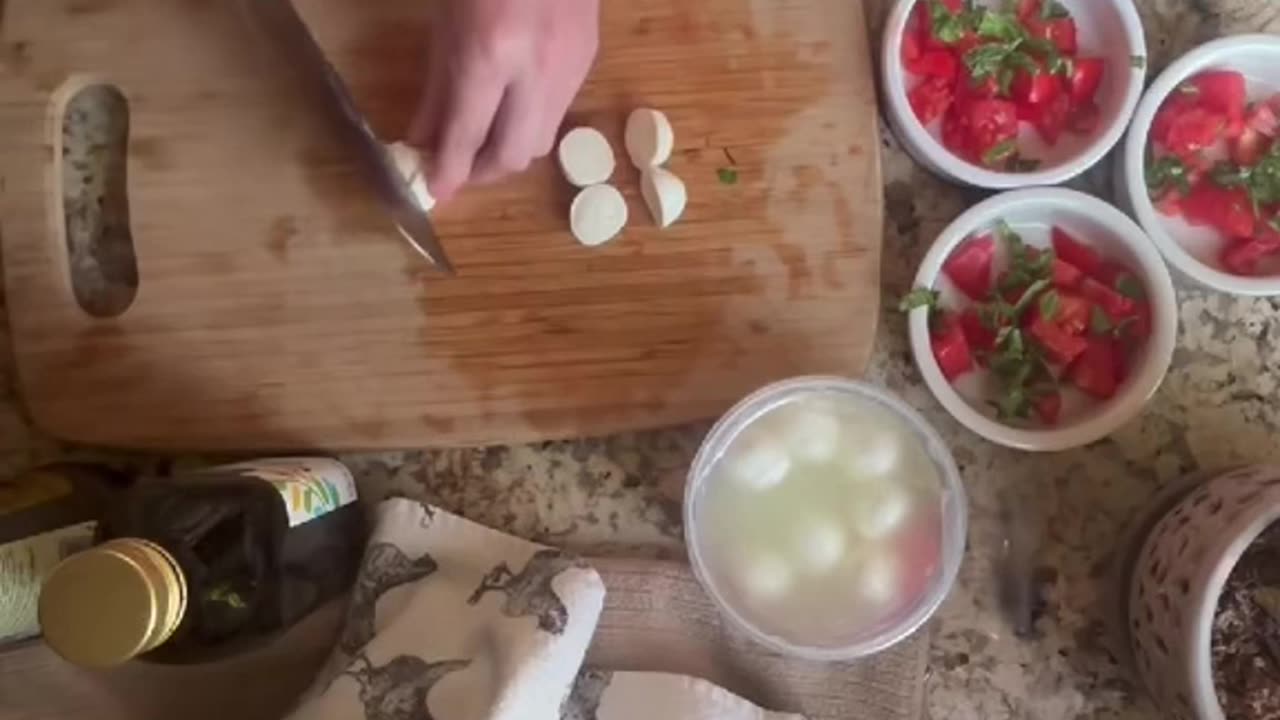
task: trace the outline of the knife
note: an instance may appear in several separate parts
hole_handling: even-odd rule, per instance
[[[281,56],[294,66],[298,76],[325,112],[334,128],[336,139],[353,150],[363,172],[405,240],[426,259],[443,272],[452,275],[454,270],[440,244],[428,215],[415,201],[409,184],[396,165],[387,147],[378,139],[357,107],[345,83],[327,59],[291,0],[248,0],[247,4],[255,20],[265,30]]]

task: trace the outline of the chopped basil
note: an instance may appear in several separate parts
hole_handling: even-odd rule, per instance
[[[1280,202],[1280,148],[1274,143],[1266,154],[1253,166],[1239,166],[1226,162],[1219,163],[1212,171],[1211,176],[1214,182],[1223,187],[1241,187],[1246,190],[1253,206],[1255,216],[1262,217],[1261,206]]]
[[[720,183],[726,185],[734,185],[738,183],[739,179],[739,174],[736,168],[722,167],[717,170],[717,176]]]
[[[1177,155],[1165,155],[1153,161],[1149,161],[1145,170],[1145,179],[1151,196],[1160,196],[1171,186],[1176,188],[1183,195],[1190,193],[1190,183],[1188,177],[1188,170],[1184,162]]]
[[[1145,297],[1145,291],[1140,281],[1131,275],[1122,275],[1116,282],[1116,289],[1121,295],[1134,300],[1143,300]]]
[[[1030,172],[1036,170],[1041,165],[1041,160],[1030,158],[1024,158],[1020,156],[1013,156],[1006,165],[1006,169],[1013,172]]]
[[[1038,308],[1040,316],[1046,320],[1052,320],[1057,316],[1060,305],[1059,295],[1056,291],[1050,290],[1045,292],[1040,296]]]
[[[930,21],[933,34],[938,40],[946,44],[953,44],[962,39],[969,29],[967,13],[953,13],[942,0],[929,0]]]
[[[1017,153],[1017,144],[1015,139],[1008,139],[993,146],[982,155],[983,164],[989,167],[993,167],[1004,163]]]
[[[909,312],[920,307],[926,307],[932,310],[937,307],[939,300],[939,295],[937,291],[925,288],[916,288],[903,297],[899,303],[899,311],[904,312]]]
[[[1132,55],[1130,59],[1130,64],[1133,69],[1145,69],[1147,64],[1147,59],[1145,55]]]
[[[1095,335],[1106,335],[1112,332],[1114,328],[1113,324],[1108,315],[1099,307],[1095,305],[1091,307],[1090,318],[1090,332]]]
[[[981,38],[1007,42],[1019,41],[1026,38],[1026,31],[1016,16],[1012,13],[992,12],[986,12],[981,17],[977,27],[977,33]]]

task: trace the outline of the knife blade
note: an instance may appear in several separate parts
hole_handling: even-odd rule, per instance
[[[345,83],[330,63],[291,0],[250,0],[246,3],[256,22],[267,34],[281,56],[290,63],[305,87],[325,113],[335,131],[335,138],[351,151],[399,232],[412,247],[434,266],[452,276],[454,269],[440,243],[429,217],[413,199],[412,191],[391,157],[387,148],[377,137],[357,107]]]

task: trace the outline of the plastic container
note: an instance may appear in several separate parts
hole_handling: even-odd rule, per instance
[[[763,644],[781,652],[808,659],[830,661],[848,660],[876,653],[908,637],[931,617],[953,586],[963,557],[967,528],[967,500],[958,470],[942,439],[917,412],[889,392],[866,383],[835,377],[812,376],[784,380],[760,389],[735,405],[717,422],[703,442],[689,472],[684,502],[685,540],[694,574],[729,621]],[[886,620],[859,632],[853,640],[835,647],[802,645],[770,633],[749,620],[744,607],[735,602],[733,594],[718,584],[709,564],[711,555],[703,549],[699,516],[709,474],[734,439],[762,416],[781,405],[815,392],[840,403],[841,398],[864,407],[869,403],[901,419],[922,443],[938,473],[941,510],[939,568],[923,591]]]

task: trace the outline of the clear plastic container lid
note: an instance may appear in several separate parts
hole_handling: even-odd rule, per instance
[[[934,429],[917,412],[888,391],[863,382],[836,377],[811,376],[784,380],[761,389],[736,404],[714,425],[698,452],[689,471],[684,501],[685,539],[694,573],[728,619],[758,641],[782,652],[807,659],[834,661],[852,659],[876,653],[908,637],[932,616],[955,582],[964,553],[967,528],[967,500],[959,472],[948,448]],[[915,597],[905,599],[901,609],[884,620],[852,634],[847,644],[820,646],[803,645],[766,630],[751,620],[744,604],[719,581],[710,564],[716,561],[703,545],[699,524],[700,504],[705,501],[708,476],[737,436],[767,413],[787,403],[817,394],[839,401],[843,397],[865,407],[868,403],[902,420],[905,427],[916,436],[937,471],[941,519],[938,571]]]

